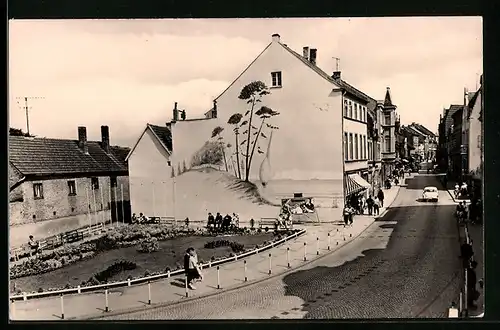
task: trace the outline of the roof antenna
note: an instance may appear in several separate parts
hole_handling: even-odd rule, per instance
[[[18,105],[20,106],[19,100],[24,100],[24,107],[21,107],[25,110],[26,118],[27,135],[30,136],[29,116],[29,111],[30,111],[32,107],[28,105],[28,100],[43,99],[44,99],[44,97],[32,96],[26,96],[22,97],[16,97]]]

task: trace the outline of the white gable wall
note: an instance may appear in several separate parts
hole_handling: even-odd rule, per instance
[[[481,163],[481,145],[482,141],[481,132],[481,121],[479,120],[481,107],[482,91],[479,91],[474,105],[472,109],[471,109],[468,139],[469,156],[468,165],[469,170],[473,171],[477,171],[480,167]]]
[[[132,213],[136,213],[137,215],[141,212],[149,216],[173,216],[173,187],[171,175],[172,168],[168,166],[169,154],[154,135],[152,131],[148,128],[133,151],[128,160],[129,169],[130,191],[130,197]]]

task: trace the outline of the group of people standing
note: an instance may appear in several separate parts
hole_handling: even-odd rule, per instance
[[[209,212],[208,217],[207,228],[214,230],[227,231],[231,228],[238,228],[239,226],[239,216],[235,213],[233,213],[231,217],[231,215],[227,214],[223,217],[220,213],[221,212],[217,212],[215,218],[213,214]]]
[[[484,284],[482,279],[478,281],[477,278],[476,270],[478,263],[474,259],[474,254],[472,245],[472,241],[462,243],[461,251],[461,255],[463,263],[463,266],[465,269],[467,277],[467,304],[469,308],[475,308],[477,307],[475,303],[479,297],[480,293],[477,289],[478,282],[481,289]]]
[[[455,198],[465,198],[469,195],[468,191],[468,187],[467,183],[464,182],[460,184],[458,183],[456,183],[454,187],[454,192]]]
[[[385,198],[383,190],[379,189],[376,196],[369,195],[366,199],[364,195],[358,194],[353,195],[346,204],[343,214],[344,220],[345,225],[352,225],[355,215],[363,215],[367,213],[369,215],[380,215],[380,210],[384,205],[384,198]]]

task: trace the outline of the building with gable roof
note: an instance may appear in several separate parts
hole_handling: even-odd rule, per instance
[[[122,210],[127,216],[128,206],[128,168],[125,159],[131,149],[110,145],[108,126],[101,126],[102,141],[87,141],[86,127],[78,127],[78,140],[57,139],[19,136],[9,136],[9,221],[11,225],[39,223],[47,220],[64,219],[60,227],[66,227],[65,222],[70,226],[84,226],[90,222],[109,221],[111,216],[115,221],[123,219]]]
[[[265,199],[277,204],[284,198],[290,198],[297,194],[313,197],[317,206],[341,209],[347,196],[365,190],[371,186],[368,182],[369,158],[380,149],[380,142],[369,139],[372,135],[367,128],[368,122],[380,124],[380,120],[374,117],[382,112],[384,106],[343,80],[339,71],[327,74],[316,65],[318,50],[314,48],[304,47],[301,55],[282,43],[279,34],[274,34],[271,41],[246,69],[214,100],[212,108],[200,119],[179,119],[177,106],[174,107],[173,120],[162,128],[170,138],[171,148],[159,148],[159,142],[144,142],[143,139],[157,141],[151,129],[148,134],[143,134],[127,158],[130,170],[132,208],[134,212],[148,208],[139,196],[146,194],[151,195],[153,180],[161,180],[161,192],[155,187],[155,205],[168,203],[163,214],[184,218],[186,214],[176,214],[175,206],[181,196],[177,196],[175,178],[198,165],[193,159],[209,143],[221,142],[225,163],[208,164],[235,176],[247,166],[245,159],[247,141],[258,141],[255,148],[248,149],[252,161],[249,167],[248,179]],[[260,106],[264,105],[279,113],[271,118],[252,116],[248,102],[239,98],[243,87],[254,81],[262,81],[268,86],[270,94],[262,97]],[[228,123],[233,115],[238,113],[243,116],[238,126]],[[211,133],[219,126],[221,131],[215,136]],[[369,149],[369,142],[374,143],[376,148]],[[374,157],[380,162],[380,156]]]

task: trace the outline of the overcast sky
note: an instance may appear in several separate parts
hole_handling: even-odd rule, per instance
[[[87,126],[89,139],[100,140],[100,125],[109,124],[111,143],[132,146],[146,123],[163,124],[171,119],[174,101],[188,112],[189,117],[197,117],[212,107],[212,99],[220,94],[263,49],[270,42],[272,33],[279,33],[283,43],[300,53],[303,46],[318,48],[317,63],[328,74],[336,68],[333,56],[341,58],[340,65],[343,79],[374,98],[383,99],[386,87],[391,86],[393,100],[405,125],[415,121],[435,132],[443,108],[453,104],[462,104],[464,86],[474,91],[482,68],[482,19],[477,17],[428,18],[275,19],[175,20],[65,20],[9,21],[9,106],[10,126],[26,130],[25,114],[15,97],[39,96],[45,99],[30,101],[30,133],[40,136],[77,139],[77,126]]]

